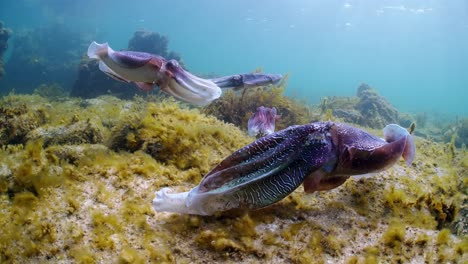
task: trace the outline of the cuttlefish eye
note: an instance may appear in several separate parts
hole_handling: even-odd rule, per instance
[[[180,68],[180,66],[178,62],[179,61],[177,61],[173,59],[167,62],[165,66],[167,70],[168,70],[172,71],[178,69],[176,68]]]

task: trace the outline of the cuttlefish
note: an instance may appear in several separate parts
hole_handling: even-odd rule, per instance
[[[144,52],[128,51],[114,51],[107,43],[99,44],[93,41],[88,49],[88,57],[99,60],[99,69],[111,77],[119,81],[135,83],[142,91],[150,91],[156,85],[164,92],[180,100],[197,105],[205,105],[218,98],[222,93],[220,88],[211,80],[198,77],[183,69],[176,60],[167,60],[160,56]]]
[[[275,126],[276,120],[280,119],[280,115],[277,115],[277,111],[275,107],[270,108],[262,106],[258,107],[256,112],[252,114],[248,121],[247,125],[248,131],[249,136],[253,137],[260,136],[265,136],[270,134],[275,131]]]
[[[274,84],[272,85],[279,83],[283,76],[279,74],[257,73],[247,73],[243,74],[237,74],[210,79],[215,83],[222,88],[228,88],[236,90],[260,86],[264,86]]]
[[[240,74],[227,76],[211,79],[206,79],[196,76],[182,68],[176,60],[168,60],[158,55],[143,52],[131,51],[114,51],[107,43],[101,44],[93,42],[89,46],[87,54],[90,58],[99,60],[99,69],[109,76],[119,81],[130,83],[134,83],[143,91],[153,91],[155,84],[164,92],[182,101],[202,106],[210,103],[222,94],[221,88],[228,88],[239,89],[277,83],[283,76],[276,74],[254,73]]]
[[[198,185],[188,192],[175,193],[167,187],[157,191],[153,204],[155,210],[188,214],[208,215],[233,209],[258,209],[274,204],[287,196],[302,184],[306,193],[333,189],[344,183],[350,176],[378,172],[389,168],[402,157],[406,160],[407,166],[411,164],[415,155],[415,145],[412,137],[407,130],[395,124],[388,125],[383,129],[384,140],[361,129],[341,123],[333,122],[317,122],[304,125],[296,125],[263,137],[236,151],[222,161],[208,173],[204,177]]]

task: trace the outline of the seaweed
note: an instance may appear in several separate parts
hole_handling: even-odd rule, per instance
[[[232,125],[175,102],[157,97],[135,98],[133,102],[108,96],[85,100],[75,99],[50,101],[42,97],[10,95],[2,99],[0,107],[13,116],[21,116],[37,109],[43,109],[44,122],[28,132],[19,144],[8,143],[0,148],[0,224],[3,228],[0,234],[0,263],[48,262],[108,263],[171,262],[210,262],[233,261],[237,262],[352,263],[461,262],[468,256],[466,216],[468,158],[466,150],[415,137],[418,157],[410,168],[400,162],[390,169],[370,177],[352,178],[340,187],[330,191],[305,194],[301,187],[279,203],[257,211],[233,212],[207,217],[155,212],[150,205],[155,191],[163,187],[178,185],[180,190],[192,188],[209,169],[235,150],[252,141],[244,132]],[[31,138],[33,130],[88,124],[100,124],[101,141],[56,141],[46,144],[46,137]]]

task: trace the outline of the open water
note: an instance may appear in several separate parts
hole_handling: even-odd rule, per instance
[[[467,100],[468,94],[468,2],[464,0],[386,0],[382,1],[360,0],[286,0],[230,1],[208,0],[189,1],[183,0],[160,1],[60,0],[2,0],[0,4],[0,20],[14,32],[4,59],[7,64],[15,44],[15,33],[35,28],[57,25],[87,41],[108,42],[115,49],[126,48],[128,41],[136,30],[144,29],[157,32],[169,38],[169,48],[181,55],[186,66],[194,73],[224,75],[249,72],[261,67],[265,72],[289,74],[287,93],[315,105],[324,96],[353,96],[360,83],[368,83],[400,110],[411,112],[444,113],[463,117],[468,114]],[[16,87],[14,82],[4,80],[0,85],[3,92]],[[59,47],[63,39],[50,33],[46,38]]]

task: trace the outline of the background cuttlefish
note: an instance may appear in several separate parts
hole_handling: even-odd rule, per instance
[[[292,126],[259,139],[235,152],[212,169],[197,186],[188,192],[178,193],[171,193],[171,188],[164,188],[157,192],[153,204],[156,211],[164,211],[189,214],[208,215],[232,209],[259,209],[270,205],[279,201],[303,184],[305,192],[310,193],[317,191],[330,190],[342,184],[351,176],[381,171],[390,167],[402,157],[406,160],[407,165],[411,164],[415,154],[415,145],[412,137],[406,129],[394,124],[390,124],[384,128],[384,139],[379,138],[365,131],[345,124],[333,122],[318,122],[305,125]]]
[[[277,111],[275,107],[270,108],[262,106],[258,107],[256,112],[252,114],[247,123],[248,133],[249,136],[254,137],[258,136],[260,137],[268,135],[274,133],[276,120],[280,119],[280,115],[277,115]]]
[[[119,81],[135,83],[138,87],[144,91],[151,91],[156,85],[164,92],[180,100],[197,105],[203,106],[208,104],[219,97],[222,93],[220,88],[230,88],[239,89],[243,88],[277,83],[283,76],[276,74],[272,74],[256,73],[232,75],[213,79],[206,79],[198,77],[183,69],[176,60],[169,60],[157,55],[143,52],[129,51],[114,51],[107,43],[99,44],[93,41],[89,46],[87,54],[90,58],[99,60],[99,69],[111,77]]]

